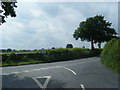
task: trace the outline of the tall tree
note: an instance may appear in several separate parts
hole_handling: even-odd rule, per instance
[[[79,26],[75,31],[73,35],[73,36],[77,41],[79,38],[83,41],[86,41],[91,42],[91,49],[94,49],[94,43],[98,43],[99,47],[100,47],[102,42],[104,42],[108,41],[112,38],[116,36],[117,33],[116,33],[115,29],[110,27],[112,23],[108,22],[105,20],[104,21],[104,16],[100,15],[95,15],[97,16],[91,17],[86,19],[86,21],[82,21],[79,25]]]
[[[6,18],[9,16],[14,17],[16,17],[15,8],[17,7],[16,4],[16,0],[0,0],[0,8],[1,6],[0,15],[0,25],[5,22],[6,22],[5,19]]]

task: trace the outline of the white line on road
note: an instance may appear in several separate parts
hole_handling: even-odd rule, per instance
[[[14,74],[18,74],[28,72],[36,71],[45,70],[57,68],[63,68],[60,66],[53,66],[55,67],[51,67],[41,68],[37,69],[27,70],[20,72],[16,72],[6,73],[1,74],[3,75],[7,75]]]
[[[63,67],[63,68],[68,70],[74,74],[75,75],[77,75],[76,72],[75,73],[72,69],[65,67]]]
[[[14,72],[11,74],[19,74],[19,72]]]
[[[75,75],[77,75],[76,72],[69,68],[65,67],[57,66],[53,66],[55,67],[49,67],[37,69],[30,70],[26,70],[21,72],[15,72],[7,73],[3,73],[3,75],[18,74],[28,72],[36,71],[45,70],[57,68],[62,68],[67,70],[71,72]]]
[[[44,76],[42,77],[32,77],[32,78],[40,88],[44,89],[47,88],[48,83],[51,77],[52,76]],[[46,80],[43,85],[37,80],[39,78],[46,78]]]
[[[81,90],[85,90],[85,88],[83,84],[80,84],[80,87],[83,89]]]
[[[7,75],[14,74],[18,74],[28,72],[36,71],[45,70],[57,68],[63,68],[70,71],[75,75],[77,74],[72,70],[68,68],[64,67],[67,66],[72,66],[80,64],[85,64],[86,63],[98,61],[99,60],[93,60],[91,61],[87,61],[75,64],[70,65],[58,66],[51,67],[41,68],[37,69],[27,70],[20,72],[14,72],[6,73],[2,73],[2,75]]]

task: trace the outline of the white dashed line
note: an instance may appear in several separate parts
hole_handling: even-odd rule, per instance
[[[28,70],[23,71],[19,72],[14,72],[6,73],[2,73],[2,75],[6,75],[15,74],[25,73],[35,71],[45,70],[57,68],[63,68],[70,71],[75,75],[77,75],[74,71],[69,68],[65,67],[66,66],[72,66],[80,64],[85,64],[86,63],[98,61],[99,60],[94,60],[90,61],[87,61],[75,64],[69,65],[59,66],[49,67],[36,69]],[[12,68],[13,68],[13,67],[9,67]],[[25,67],[24,65],[23,67]],[[15,68],[16,67],[14,67],[14,68]]]
[[[14,72],[11,74],[19,74],[19,72]]]
[[[30,70],[25,70],[27,71],[23,71],[26,72],[30,72]]]
[[[14,74],[18,74],[28,72],[36,71],[45,70],[57,68],[63,68],[60,66],[53,66],[55,67],[51,67],[41,68],[37,69],[27,70],[20,72],[16,72],[6,73],[1,74],[3,75],[7,75]]]
[[[83,84],[80,84],[80,87],[83,89],[81,90],[86,90]]]
[[[37,69],[30,70],[26,70],[21,72],[15,72],[7,73],[3,73],[3,75],[4,75],[17,74],[30,72],[35,71],[45,70],[57,68],[62,68],[68,70],[74,74],[74,75],[78,75],[71,69],[66,67],[56,66],[54,67],[49,67]]]

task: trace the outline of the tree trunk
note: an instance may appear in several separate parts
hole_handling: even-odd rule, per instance
[[[101,43],[98,43],[98,47],[101,48]]]
[[[94,50],[94,44],[92,39],[91,42],[91,49]]]

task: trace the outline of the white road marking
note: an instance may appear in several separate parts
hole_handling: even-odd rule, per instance
[[[19,72],[14,72],[11,74],[19,74]]]
[[[71,69],[66,67],[63,67],[63,68],[68,70],[74,74],[74,75],[78,75]]]
[[[51,77],[52,76],[45,76],[41,77],[32,77],[32,78],[40,88],[45,89],[46,88]],[[46,78],[46,80],[43,85],[36,79],[39,78]]]
[[[53,66],[55,67],[51,67],[41,68],[37,69],[27,70],[20,72],[16,72],[6,73],[1,74],[3,75],[7,75],[14,74],[18,74],[28,72],[36,71],[45,70],[57,68],[63,68],[60,66]]]
[[[2,75],[7,75],[14,74],[18,74],[28,72],[36,71],[45,70],[57,68],[62,68],[66,69],[70,71],[74,74],[76,75],[76,73],[72,70],[68,68],[64,67],[67,66],[72,66],[80,64],[85,64],[86,63],[98,61],[99,60],[86,61],[85,59],[85,62],[83,62],[75,64],[70,65],[58,66],[51,67],[41,68],[37,69],[27,70],[20,72],[16,72],[6,73],[2,73]],[[13,68],[13,67],[12,66],[12,68]]]
[[[1,75],[11,75],[8,73],[4,73]]]
[[[81,90],[85,90],[85,88],[83,84],[80,84],[80,87],[83,89]]]
[[[27,71],[23,71],[26,72],[30,72],[30,70],[25,70]]]
[[[19,74],[21,72],[12,72],[10,73],[4,73],[1,75],[6,75],[15,74]]]
[[[75,75],[77,75],[76,72],[71,69],[66,67],[56,66],[54,67],[50,67],[37,69],[30,70],[26,70],[22,72],[15,72],[7,73],[3,73],[3,75],[18,74],[28,72],[36,71],[45,70],[57,68],[63,68],[70,71],[71,72]]]

